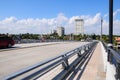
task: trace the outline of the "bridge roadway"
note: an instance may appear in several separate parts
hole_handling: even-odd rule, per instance
[[[0,50],[0,80],[4,78],[4,77],[10,75],[8,74],[14,73],[25,68],[45,60],[56,56],[69,51],[80,46],[89,43],[87,42],[48,42],[50,43],[45,43],[29,44],[22,44],[14,46],[16,47],[20,47],[18,48],[13,49],[13,48],[5,50]]]

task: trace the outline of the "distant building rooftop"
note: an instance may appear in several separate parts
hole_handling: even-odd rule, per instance
[[[75,19],[75,21],[83,21],[83,19]]]
[[[115,39],[116,41],[120,41],[120,37],[116,37]]]

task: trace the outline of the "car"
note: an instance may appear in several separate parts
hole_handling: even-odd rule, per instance
[[[0,47],[9,47],[9,48],[13,46],[15,43],[15,42],[11,37],[5,36],[0,36]]]

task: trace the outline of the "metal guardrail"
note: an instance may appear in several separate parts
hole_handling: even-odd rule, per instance
[[[108,48],[106,43],[102,41],[102,43],[105,49],[108,53],[107,59],[109,60],[107,61],[111,63],[109,64],[114,64],[116,68],[116,75],[115,76],[116,80],[120,80],[120,53],[118,52],[114,49],[110,47],[109,46]]]
[[[16,79],[23,80],[30,80],[30,79],[34,80],[39,78],[47,73],[48,73],[54,69],[55,68],[61,65],[62,65],[62,70],[63,68],[62,72],[61,72],[54,77],[53,80],[57,80],[55,79],[59,80],[64,79],[65,76],[69,73],[70,73],[70,72],[80,61],[84,61],[81,59],[85,59],[87,55],[88,56],[89,55],[88,52],[93,49],[93,47],[98,43],[95,41],[93,42],[92,42],[83,46],[79,47],[64,54],[60,55],[56,57],[43,62],[37,64],[27,68],[23,70],[13,74],[6,77],[5,80],[12,80]],[[71,63],[70,59],[74,57],[76,54],[77,56]]]
[[[120,53],[119,53],[115,50],[112,48],[108,48],[108,60],[110,63],[115,65],[116,69],[116,75],[115,76],[116,80],[120,80]]]
[[[108,51],[107,48],[107,44],[103,41],[101,41],[104,47],[106,52]]]

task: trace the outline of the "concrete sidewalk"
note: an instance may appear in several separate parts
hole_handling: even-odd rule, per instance
[[[104,70],[104,65],[102,52],[101,45],[99,42],[96,47],[95,51],[94,51],[92,56],[85,69],[80,79],[81,80],[105,80],[106,78],[106,74]]]

